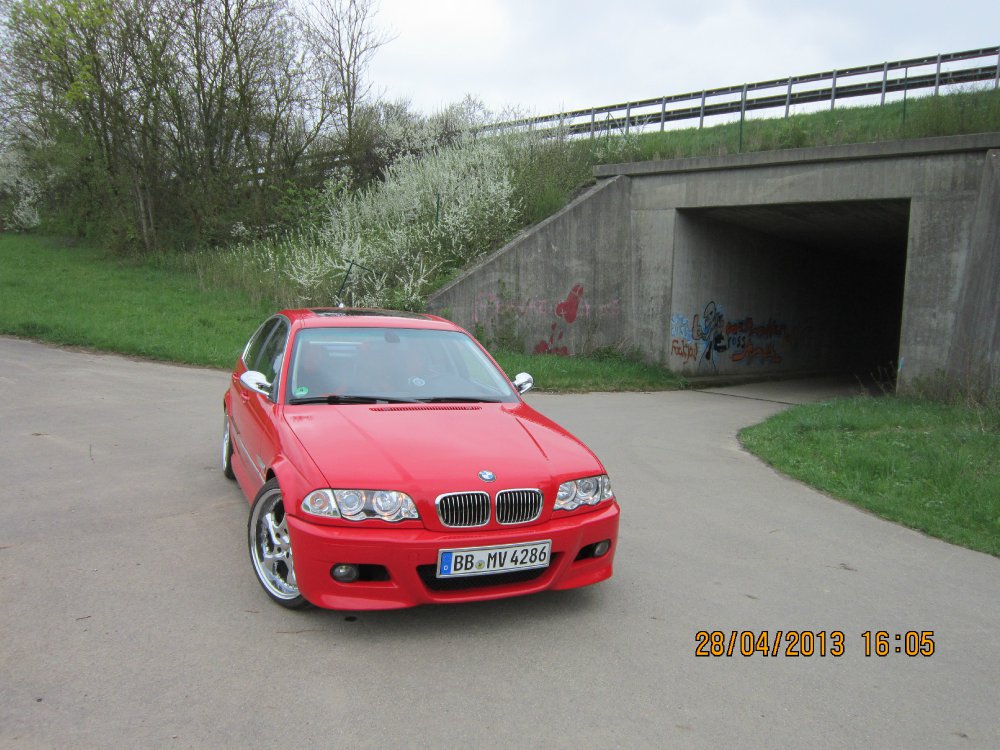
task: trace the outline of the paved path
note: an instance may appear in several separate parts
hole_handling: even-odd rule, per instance
[[[589,589],[491,603],[379,613],[289,612],[269,603],[251,573],[243,539],[248,505],[216,467],[225,373],[68,351],[0,337],[0,512],[0,747],[461,747],[659,747],[994,748],[1000,746],[1000,561],[901,529],[776,475],[737,445],[735,432],[817,392],[773,385],[702,392],[568,396],[529,394],[530,402],[577,433],[604,458],[624,508],[615,578]],[[696,632],[776,630],[844,631],[845,656],[695,658]],[[864,657],[862,632],[933,630],[937,650],[930,658]]]

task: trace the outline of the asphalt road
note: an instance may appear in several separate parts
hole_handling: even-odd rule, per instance
[[[777,475],[739,447],[734,433],[795,401],[818,398],[828,383],[771,385],[712,392],[562,396],[529,394],[529,401],[588,441],[609,468],[623,511],[615,578],[592,588],[491,603],[374,613],[290,612],[270,604],[251,573],[244,540],[248,504],[217,467],[225,373],[63,350],[0,336],[0,511],[0,748],[490,747],[993,748],[1000,746],[1000,561],[894,526]],[[821,656],[818,638],[814,656],[695,657],[698,631],[843,631],[843,657]],[[934,631],[935,653],[927,658],[899,654],[865,657],[862,632]]]

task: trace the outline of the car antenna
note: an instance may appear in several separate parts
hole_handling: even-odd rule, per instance
[[[354,267],[357,266],[366,271],[373,272],[372,270],[352,259],[349,263],[348,267],[336,296],[339,308],[344,308],[345,305],[342,299],[342,294],[347,282]]]

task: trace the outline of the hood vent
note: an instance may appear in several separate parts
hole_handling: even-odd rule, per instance
[[[396,405],[378,406],[370,407],[370,411],[378,412],[423,411],[479,411],[482,407],[475,405],[435,404],[421,404],[419,405]]]

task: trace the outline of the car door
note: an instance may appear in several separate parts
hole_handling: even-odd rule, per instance
[[[265,473],[276,452],[276,431],[274,426],[283,361],[289,333],[289,324],[285,318],[278,316],[267,321],[252,338],[244,353],[243,360],[244,369],[240,368],[233,374],[231,407],[235,452],[260,486],[264,481]],[[260,372],[271,385],[269,396],[259,393],[243,384],[238,377],[243,373],[250,370]]]

